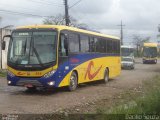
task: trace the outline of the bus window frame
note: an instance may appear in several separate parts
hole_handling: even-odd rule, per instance
[[[75,31],[69,30],[63,30],[60,32],[66,32],[64,33],[68,34],[68,57],[70,54],[74,54],[87,53],[91,53],[91,54],[95,53],[102,54],[115,55],[120,56],[121,51],[120,48],[120,40],[118,39],[111,38],[107,37],[103,37],[90,34],[83,33]],[[70,48],[69,39],[69,34],[75,34],[79,36],[79,52],[71,52],[69,48]],[[89,51],[87,52],[81,52],[80,36],[82,35],[87,36],[89,41]],[[96,43],[95,45],[96,40],[98,41],[100,39],[104,39],[106,42],[106,51],[104,52],[98,52],[97,50]],[[95,39],[94,40],[95,47],[93,53],[90,48],[91,48],[90,43],[91,38]],[[112,46],[112,47],[108,52],[109,47],[108,49],[109,46],[108,45]],[[114,40],[115,44],[113,42]],[[113,47],[116,46],[116,48]]]
[[[12,63],[7,60],[8,66],[13,68],[17,70],[21,70],[24,71],[25,70],[30,71],[41,70],[45,70],[46,68],[56,66],[58,62],[57,58],[56,61],[52,62],[53,63],[48,63],[44,64],[44,66],[43,67],[39,65],[31,65],[34,67],[30,68],[24,67],[24,65],[19,65]],[[52,31],[56,32],[56,43],[55,41],[56,47],[56,54],[59,52],[57,51],[58,45],[58,39],[59,39],[58,35],[59,33],[57,29],[50,29],[46,28],[48,29],[45,28],[41,29],[43,28],[37,29],[33,28],[35,29],[29,29],[25,28],[27,29],[17,29],[13,31],[12,30],[11,36],[12,36],[14,32],[32,32],[33,35],[33,32],[39,32],[48,31]],[[8,49],[10,47],[12,43],[10,41],[9,44]],[[10,51],[8,51],[7,58],[10,53]]]

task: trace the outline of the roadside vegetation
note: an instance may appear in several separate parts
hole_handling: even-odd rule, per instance
[[[0,70],[0,77],[6,77],[7,73],[5,70]]]
[[[81,114],[80,113],[82,112],[74,112],[76,111],[75,107],[71,112],[64,112],[64,117],[66,113],[66,119],[72,120],[73,119],[82,120],[80,119],[89,120],[130,120],[128,119],[135,120],[137,119],[142,120],[140,119],[149,120],[151,119],[158,120],[160,119],[160,103],[159,105],[160,97],[160,76],[157,76],[153,78],[152,79],[144,80],[142,84],[131,90],[126,91],[113,97],[112,102],[111,101],[109,105],[107,99],[95,102],[95,104],[93,105],[87,106],[89,107],[93,107],[92,110],[80,108],[82,111],[86,111]],[[73,113],[75,114],[68,115],[67,113]]]
[[[132,115],[130,114],[136,115],[149,115],[153,114],[155,115],[159,115],[160,111],[160,103],[159,105],[160,97],[160,76],[156,76],[151,80],[144,81],[141,88],[135,92],[139,93],[137,94],[136,94],[133,92],[129,91],[121,95],[121,98],[124,99],[123,102],[113,105],[114,106],[110,109],[104,107],[106,106],[99,106],[97,109],[97,113],[100,114],[114,114]],[[153,116],[151,117],[156,117],[160,118],[160,116]],[[140,117],[142,117],[142,116],[138,116]],[[144,116],[146,117],[148,116]]]

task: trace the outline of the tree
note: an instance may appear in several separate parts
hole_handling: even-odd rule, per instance
[[[52,16],[48,17],[43,20],[43,24],[56,25],[65,25],[65,20],[63,15],[59,14],[60,15]]]
[[[137,34],[133,35],[133,44],[136,45],[136,50],[137,48],[136,52],[137,50],[137,55],[139,58],[143,44],[150,41],[150,37],[149,36],[145,37],[141,37],[140,35],[135,35]]]
[[[43,24],[56,25],[65,25],[65,17],[61,14],[57,14],[59,15],[53,16],[48,17],[43,20]],[[76,19],[70,16],[70,26],[82,28],[88,28],[88,26],[87,25],[83,23],[79,23]]]

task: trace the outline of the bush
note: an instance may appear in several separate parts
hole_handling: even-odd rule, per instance
[[[136,100],[121,106],[115,108],[111,110],[111,113],[114,114],[159,114],[160,112],[160,103],[159,105],[160,97],[160,77],[156,77],[152,80],[148,81],[144,83],[143,87],[143,91],[144,91],[142,95],[142,97],[136,99]]]

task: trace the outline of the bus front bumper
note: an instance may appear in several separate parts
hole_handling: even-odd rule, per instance
[[[156,63],[157,61],[157,59],[143,59],[143,63]]]
[[[43,78],[44,77],[40,78],[22,78],[18,77],[14,76],[16,77],[12,77],[8,75],[7,74],[8,85],[11,86],[16,86],[31,87],[56,87],[56,82],[52,80]]]

